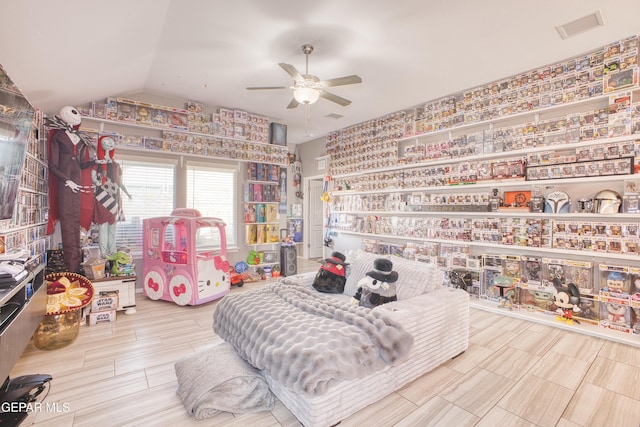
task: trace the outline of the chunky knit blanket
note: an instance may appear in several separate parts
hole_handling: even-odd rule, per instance
[[[324,394],[331,385],[341,381],[364,377],[391,364],[404,361],[413,343],[413,337],[397,323],[378,311],[335,300],[319,293],[311,288],[298,285],[283,280],[255,290],[226,297],[217,304],[214,314],[214,331],[237,350],[239,355],[258,369],[267,371],[275,379],[290,390],[312,396]]]

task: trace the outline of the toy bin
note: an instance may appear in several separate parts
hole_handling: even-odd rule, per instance
[[[219,218],[201,216],[200,212],[194,209],[176,209],[169,216],[150,218],[143,221],[144,232],[143,239],[143,292],[149,299],[171,301],[179,305],[197,305],[218,299],[230,292],[230,267],[227,257],[225,223]]]

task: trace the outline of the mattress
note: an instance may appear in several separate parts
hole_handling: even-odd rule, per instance
[[[461,290],[443,287],[416,297],[379,306],[374,310],[384,310],[414,336],[414,345],[406,361],[394,366],[390,366],[361,379],[344,381],[330,388],[326,394],[313,397],[297,394],[284,387],[263,371],[264,376],[272,391],[303,425],[309,427],[321,427],[333,425],[361,409],[375,402],[463,352],[467,350],[469,335],[469,294]]]

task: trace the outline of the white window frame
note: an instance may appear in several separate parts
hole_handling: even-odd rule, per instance
[[[122,236],[118,234],[119,228],[130,224],[139,227],[139,239],[140,245],[129,246],[133,255],[138,255],[142,253],[143,230],[142,225],[142,219],[160,216],[170,215],[176,205],[177,183],[178,160],[137,155],[118,153],[115,160],[126,167],[127,162],[147,163],[151,166],[156,165],[173,166],[173,196],[166,208],[151,213],[140,215],[136,215],[132,208],[133,204],[139,204],[141,199],[154,198],[158,200],[163,194],[151,194],[149,191],[142,194],[132,185],[127,186],[127,172],[123,169],[123,174],[122,181],[133,199],[129,200],[126,194],[122,194],[122,202],[123,210],[126,221],[118,223],[116,230],[116,244],[119,246],[126,242],[122,242]]]
[[[238,165],[213,162],[205,162],[190,160],[185,161],[185,178],[184,182],[185,190],[185,199],[186,207],[199,210],[203,216],[216,217],[222,219],[226,225],[225,229],[227,248],[233,250],[237,249],[239,244],[238,227],[238,217],[237,213],[238,205]],[[231,199],[225,206],[228,211],[223,214],[207,209],[206,202],[210,201],[215,201],[216,195],[208,195],[204,197],[207,200],[199,203],[194,203],[192,194],[195,189],[191,189],[189,185],[190,176],[192,168],[201,169],[208,169],[213,172],[219,171],[232,174],[232,183],[229,185],[228,190]],[[225,191],[223,187],[216,188],[217,182],[209,182],[211,190],[217,189]],[[207,193],[198,191],[199,195]]]

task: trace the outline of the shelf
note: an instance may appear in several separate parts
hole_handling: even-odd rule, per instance
[[[246,183],[253,183],[269,185],[276,185],[276,186],[280,185],[279,181],[269,181],[251,180],[246,180]],[[262,163],[261,161],[260,163]]]
[[[389,240],[397,240],[421,242],[431,242],[473,247],[498,249],[504,251],[522,251],[535,254],[549,254],[557,259],[560,255],[565,255],[582,259],[592,259],[598,262],[603,259],[622,261],[631,261],[640,262],[640,255],[628,255],[620,253],[594,252],[596,251],[560,249],[547,247],[536,247],[528,246],[508,245],[471,241],[451,240],[405,236],[398,236],[357,232],[333,228],[331,232],[370,238],[375,238]]]
[[[191,135],[205,137],[222,139],[226,140],[270,147],[282,147],[277,145],[267,143],[263,143],[249,140],[229,137],[213,134],[209,134],[194,132],[183,129],[155,126],[143,125],[135,123],[104,119],[90,116],[86,116],[82,115],[82,120],[89,120],[105,124],[120,125],[127,127],[159,131],[165,131],[183,133]]]
[[[534,218],[566,219],[587,220],[623,221],[630,220],[640,220],[640,213],[599,214],[597,213],[546,213],[496,211],[498,212],[487,211],[475,212],[453,211],[362,211],[358,212],[354,211],[342,211],[332,210],[331,214],[360,215],[395,216],[445,216],[468,217],[486,217],[509,218],[513,217]]]
[[[562,260],[568,264],[589,261],[595,272],[603,264],[640,268],[637,228],[640,214],[544,213],[504,209],[495,212],[486,210],[493,190],[504,191],[531,189],[537,195],[561,189],[569,194],[574,202],[591,198],[596,188],[603,187],[623,195],[623,182],[640,179],[629,160],[616,163],[620,158],[635,155],[640,137],[637,125],[638,99],[626,109],[631,100],[625,93],[638,97],[637,69],[627,69],[624,73],[634,73],[633,86],[609,92],[615,85],[606,86],[612,74],[596,84],[597,96],[575,100],[579,91],[562,89],[563,99],[556,95],[550,103],[543,100],[542,88],[534,98],[521,92],[505,99],[502,86],[494,99],[489,89],[503,82],[508,91],[521,84],[524,90],[540,76],[529,75],[490,83],[427,102],[401,112],[393,113],[327,136],[327,150],[331,155],[334,202],[329,205],[329,231],[339,245],[350,248],[363,244],[373,251],[376,239],[381,246],[377,252],[401,253],[406,244],[414,243],[416,255],[427,251],[430,257],[438,250],[437,262],[440,269],[467,268],[479,273],[480,292],[485,292],[495,278],[494,274],[483,274],[488,270],[504,273],[509,257],[520,262],[520,257]],[[498,303],[471,296],[471,306],[477,308],[640,347],[640,337],[589,323],[569,325],[555,319],[555,315],[528,311],[524,308],[500,308]],[[578,164],[573,160],[582,159],[581,166],[596,159],[613,165],[612,171],[625,174],[572,177],[583,174],[580,167],[564,173],[540,174],[546,178],[553,176],[558,179],[537,179],[536,167],[549,169]],[[602,229],[598,236],[588,236],[588,228],[581,228],[585,235],[579,243],[572,225],[581,224],[595,227],[600,221],[609,227],[621,223],[618,231],[602,245]],[[406,134],[397,137],[376,135],[375,141],[368,141],[379,121],[390,124]],[[466,209],[465,202],[484,211],[446,211],[452,208]],[[581,66],[581,72],[594,72],[598,61]],[[481,253],[501,258],[501,262],[492,264],[490,258],[480,259]],[[612,156],[624,152],[624,156],[601,158],[601,150]],[[574,233],[562,235],[561,223]],[[546,247],[520,246],[512,243],[538,245],[543,243]],[[530,175],[522,167],[531,162]],[[443,210],[407,211],[403,209],[439,209]],[[608,252],[590,250],[598,248],[612,250]],[[548,160],[565,163],[542,164]],[[578,280],[567,273],[566,280]],[[632,129],[634,134],[620,135]],[[621,237],[623,225],[627,236]],[[364,154],[361,148],[371,149]]]
[[[403,137],[397,140],[399,143],[416,139],[430,137],[440,135],[449,134],[455,131],[485,127],[493,127],[494,124],[510,122],[515,119],[531,117],[530,121],[535,120],[537,116],[550,112],[560,112],[563,110],[570,111],[584,104],[596,104],[600,102],[608,101],[610,95],[614,95],[620,93],[639,90],[637,87],[622,89],[618,91],[579,100],[568,103],[516,113],[487,120],[463,124],[445,129],[433,131],[419,135]]]
[[[441,164],[492,159],[522,155],[534,152],[546,151],[550,149],[559,150],[584,147],[608,142],[613,143],[636,139],[632,135],[609,138],[602,138],[572,143],[532,147],[523,149],[455,158],[444,158],[431,160],[419,163],[405,164],[382,168],[333,175],[333,179],[359,175],[368,173],[385,172],[413,167],[428,166]],[[618,91],[559,105],[523,112],[488,120],[464,124],[445,129],[433,131],[427,133],[399,138],[395,140],[398,144],[408,141],[432,138],[439,135],[449,135],[453,132],[460,133],[465,129],[482,128],[488,129],[493,128],[493,124],[513,122],[520,118],[532,117],[530,121],[534,121],[541,114],[555,111],[560,112],[564,110],[569,111],[574,110],[582,105],[608,101],[610,96],[620,93],[639,91],[639,87],[628,87]]]
[[[277,205],[281,202],[273,201],[268,202],[262,201],[244,201],[241,203],[250,204],[273,204]]]
[[[549,151],[560,151],[570,149],[574,149],[609,143],[614,143],[637,140],[640,135],[631,135],[597,139],[572,143],[532,147],[518,150],[506,151],[454,158],[450,157],[435,159],[417,163],[406,163],[384,168],[379,168],[344,174],[333,175],[332,178],[337,179],[370,174],[412,169],[455,163],[475,162],[487,160],[524,156],[531,153]],[[615,160],[615,158],[610,159],[601,159],[604,160]]]
[[[143,148],[138,146],[120,145],[117,146],[118,150],[149,153],[152,152],[183,156],[191,156],[200,158],[225,160],[243,163],[257,162],[262,163],[281,166],[286,166],[286,146],[282,146],[243,139],[234,138],[223,136],[193,132],[187,130],[165,127],[160,127],[110,120],[87,116],[82,116],[83,120],[93,121],[101,124],[97,132],[108,132],[104,130],[104,124],[157,131],[158,132],[174,132],[181,133],[203,138],[215,139],[230,141],[235,143],[253,145],[267,147],[269,151],[276,150],[281,151],[282,162],[237,157],[209,155],[166,150],[162,149],[155,149]],[[80,131],[87,133],[96,129],[87,128],[83,126]],[[239,147],[236,151],[236,156],[245,150]],[[267,149],[263,154],[267,154]]]
[[[511,310],[499,307],[497,302],[492,302],[478,299],[471,297],[470,302],[470,306],[474,308],[506,316],[530,321],[570,331],[629,345],[640,347],[640,336],[607,329],[593,324],[583,323],[570,325],[556,320],[554,315],[537,312],[530,312],[525,309],[517,309]]]
[[[279,224],[279,222],[252,222],[248,223],[242,223],[245,225],[268,225]]]
[[[534,180],[528,181],[522,178],[510,180],[510,179],[501,180],[481,181],[461,184],[423,187],[374,189],[368,190],[359,190],[337,191],[331,192],[332,196],[368,194],[374,194],[418,192],[456,191],[482,188],[511,187],[536,186],[567,184],[581,184],[609,182],[617,182],[636,177],[639,177],[635,175],[609,175],[593,177],[565,178],[560,179]]]

